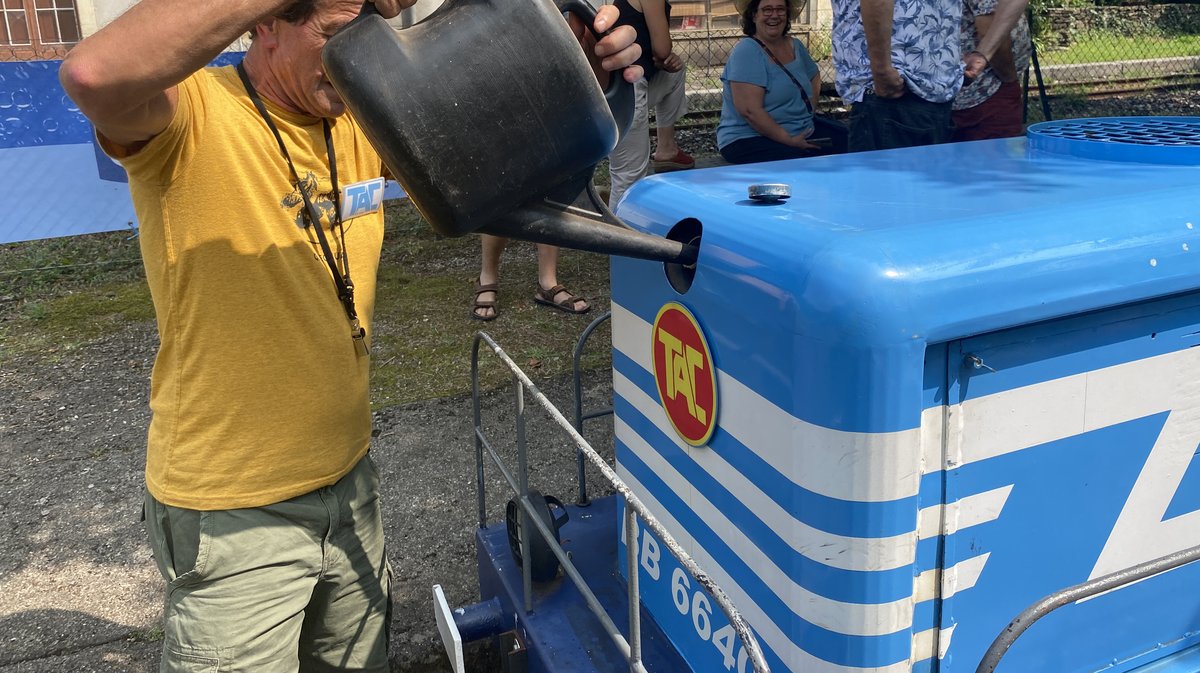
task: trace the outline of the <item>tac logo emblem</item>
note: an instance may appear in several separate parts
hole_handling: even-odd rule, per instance
[[[346,185],[342,193],[341,211],[343,220],[347,220],[377,211],[382,205],[385,182],[383,178],[379,178],[371,180]]]
[[[659,310],[651,331],[654,374],[659,397],[667,416],[678,435],[691,446],[701,446],[707,443],[716,427],[717,405],[717,394],[712,356],[703,332],[694,316],[681,303],[669,302]]]

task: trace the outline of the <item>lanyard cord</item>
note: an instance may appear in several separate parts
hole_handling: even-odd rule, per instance
[[[779,59],[763,41],[756,37],[752,37],[784,72],[800,91],[803,100],[808,110],[809,114],[814,114],[814,109],[808,94],[801,84]]]
[[[249,79],[242,64],[237,65],[238,74],[251,100],[273,134],[304,202],[303,216],[314,229],[324,256],[332,274],[338,297],[351,323],[353,336],[360,340],[366,332],[359,324],[354,303],[354,287],[351,277],[345,235],[339,207],[340,196],[338,184],[335,152],[328,120],[322,118],[324,137],[329,159],[334,205],[331,230],[335,227],[340,237],[340,260],[345,273],[339,272],[338,265],[320,223],[320,216],[300,179],[281,135],[268,113],[264,104]]]

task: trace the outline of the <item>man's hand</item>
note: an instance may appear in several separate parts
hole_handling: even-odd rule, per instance
[[[889,63],[881,68],[872,68],[874,92],[877,97],[891,99],[898,98],[904,95],[906,88],[903,78],[895,67]]]
[[[963,57],[963,61],[965,65],[964,75],[964,79],[968,81],[972,81],[981,75],[989,66],[989,61],[980,51],[969,51]]]
[[[610,72],[623,70],[623,78],[628,82],[632,83],[642,78],[644,74],[641,67],[632,65],[641,55],[641,47],[635,43],[636,31],[630,26],[621,26],[597,42],[591,32],[586,30],[581,20],[575,14],[569,14],[568,19],[572,31],[588,53],[595,70],[598,61],[600,70]],[[605,5],[598,11],[592,28],[596,34],[602,34],[615,23],[619,15],[619,11],[614,5]]]
[[[394,18],[403,10],[412,7],[418,0],[372,0],[372,3],[383,18],[388,19]]]
[[[683,69],[685,63],[677,53],[673,52],[665,59],[654,59],[655,66],[660,69],[670,73],[676,73]]]

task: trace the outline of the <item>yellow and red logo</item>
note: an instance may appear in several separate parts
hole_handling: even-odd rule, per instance
[[[717,405],[717,393],[712,356],[703,332],[695,318],[683,305],[670,301],[659,310],[652,329],[652,357],[656,384],[661,403],[674,429],[684,441],[693,446],[701,446],[707,443],[716,427]]]

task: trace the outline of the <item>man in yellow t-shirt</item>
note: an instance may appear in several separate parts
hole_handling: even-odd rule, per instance
[[[163,670],[299,671],[322,670],[386,671],[390,580],[379,513],[378,474],[368,455],[371,425],[368,391],[369,353],[376,275],[383,235],[382,210],[345,209],[338,196],[351,186],[379,190],[383,164],[321,70],[321,50],[327,39],[358,14],[362,0],[145,0],[70,51],[59,74],[67,91],[95,126],[100,144],[126,167],[140,226],[140,240],[161,343],[151,379],[152,420],[148,436],[146,513],[151,546],[166,583]],[[638,58],[632,31],[619,31],[597,42],[594,55],[608,71],[622,69]],[[241,66],[220,68],[203,67],[246,30],[254,37]],[[393,17],[416,0],[373,0],[383,17]],[[615,8],[604,8],[592,26],[601,33],[616,21]],[[632,67],[623,74],[630,82],[641,75]]]

